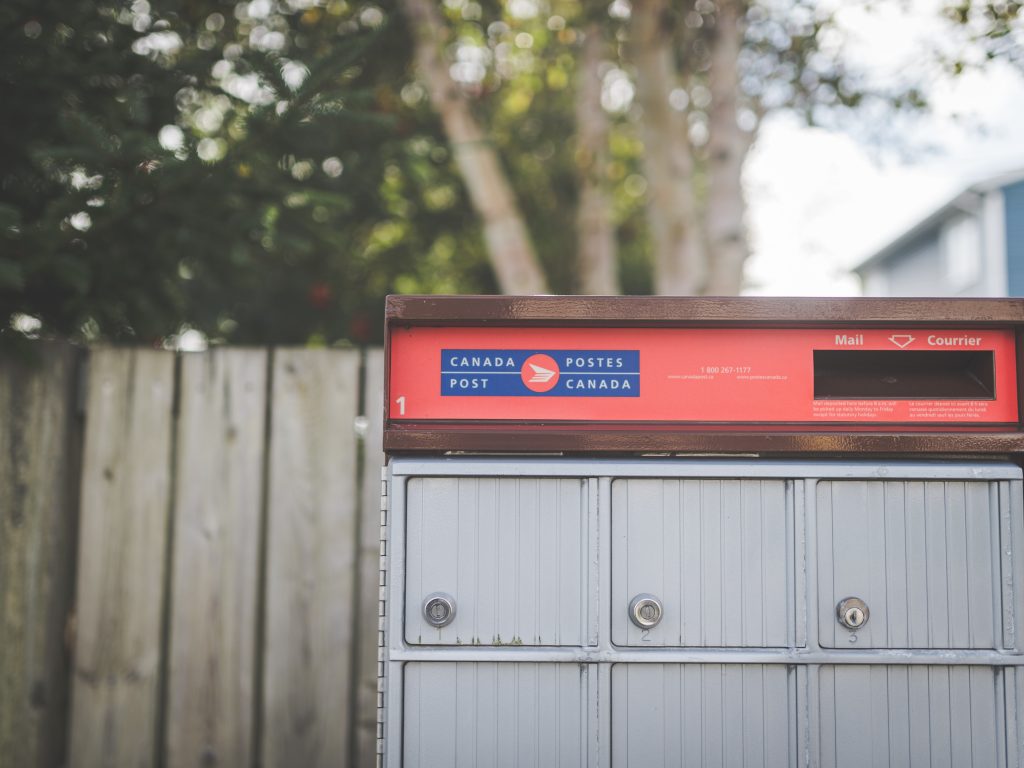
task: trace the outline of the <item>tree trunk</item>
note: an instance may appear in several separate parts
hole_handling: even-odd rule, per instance
[[[701,293],[707,278],[706,255],[698,225],[696,197],[693,188],[693,157],[685,120],[681,114],[670,107],[669,96],[677,81],[671,30],[667,21],[667,6],[664,0],[634,0],[632,7],[631,36],[631,57],[637,70],[636,99],[643,111],[641,135],[645,148],[644,170],[648,183],[647,211],[654,252],[656,292],[663,295],[689,295]]]
[[[497,154],[470,110],[466,97],[452,79],[439,47],[448,34],[435,0],[402,0],[414,37],[416,63],[428,89],[432,103],[440,118],[473,207],[480,218],[489,257],[501,291],[510,294],[535,294],[548,292],[547,283],[532,245],[527,228]]]
[[[743,37],[743,3],[739,0],[718,0],[716,22],[712,43],[709,85],[712,100],[709,115],[708,169],[709,191],[705,214],[705,223],[710,254],[710,273],[706,293],[718,295],[737,295],[742,287],[743,265],[749,253],[744,223],[745,205],[741,180],[743,163],[750,145],[753,134],[742,130],[737,121],[739,81],[738,63]]]
[[[577,264],[579,289],[581,294],[615,295],[620,293],[617,269],[615,235],[612,219],[612,208],[607,186],[609,119],[601,104],[602,83],[599,68],[606,48],[600,23],[592,22],[587,25],[578,68],[576,103],[577,144],[576,163],[580,195],[576,221],[578,240]]]

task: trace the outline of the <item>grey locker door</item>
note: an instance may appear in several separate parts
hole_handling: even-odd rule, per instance
[[[617,645],[713,647],[784,647],[792,644],[794,621],[793,514],[791,483],[780,479],[631,479],[616,479],[612,485],[612,640]],[[651,630],[640,630],[628,617],[629,604],[637,594],[652,594],[661,601],[665,610],[661,622]]]
[[[966,666],[841,665],[820,667],[817,690],[820,716],[820,731],[816,765],[826,768],[912,768],[916,766],[959,768],[993,768],[1007,765],[1002,673],[998,668]]]
[[[486,768],[503,765],[510,768],[583,767],[589,765],[596,748],[595,713],[588,704],[594,665],[508,662],[497,663],[469,662],[408,663],[405,668],[403,768]]]
[[[1024,752],[1024,667],[1015,667],[1005,670],[1006,705],[1007,715],[1006,723],[1008,754],[1008,763],[1019,765]]]
[[[596,596],[590,588],[589,565],[597,545],[582,479],[465,477],[428,477],[410,479],[407,490],[407,547],[405,635],[409,644],[520,645],[583,645],[596,639]],[[456,609],[453,621],[440,629],[428,624],[423,615],[423,601],[436,592],[453,597]]]
[[[1002,602],[1013,599],[1010,578],[1005,596],[1001,586],[999,490],[997,482],[947,481],[824,481],[819,481],[816,489],[819,635],[823,648],[993,649],[1001,646]],[[836,607],[839,601],[852,596],[864,600],[869,610],[868,622],[854,633],[837,622]]]
[[[740,766],[747,768],[781,768],[798,765],[796,674],[784,665],[698,664],[671,664],[639,663],[612,666],[612,768],[709,768]]]

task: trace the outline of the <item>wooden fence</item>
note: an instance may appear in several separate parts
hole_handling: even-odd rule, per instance
[[[221,349],[200,353],[104,348],[86,352],[64,345],[40,345],[31,361],[0,357],[0,766],[156,766],[265,766],[370,766],[376,762],[377,619],[383,358],[380,350]]]

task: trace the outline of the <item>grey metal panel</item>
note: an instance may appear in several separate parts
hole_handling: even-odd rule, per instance
[[[991,768],[1008,764],[1003,734],[1002,682],[998,670],[984,667],[823,666],[818,673],[819,738],[817,763],[822,768],[851,768],[862,766],[902,768],[919,766],[959,768]]]
[[[612,667],[612,765],[618,768],[629,766],[676,768],[682,767],[711,768],[718,766],[789,766],[797,764],[797,713],[794,672],[782,665],[697,665],[617,664]]]
[[[1004,671],[1006,715],[1003,722],[1008,752],[1007,758],[1008,764],[1019,766],[1024,755],[1024,668],[1019,667]]]
[[[997,495],[1001,519],[1000,526],[1002,561],[1002,580],[1004,587],[1003,612],[1003,638],[1005,648],[1021,653],[1022,635],[1020,623],[1024,614],[1024,500],[1022,496],[1022,484],[1018,482],[1008,483],[997,483],[998,490]]]
[[[813,652],[819,649],[816,631],[812,628],[817,626],[817,606],[812,596],[812,588],[817,582],[817,567],[812,552],[816,526],[807,513],[809,507],[814,507],[808,496],[808,486],[813,486],[814,481],[793,480],[791,493],[792,497],[794,528],[794,539],[790,546],[790,558],[793,565],[793,590],[795,610],[795,623],[794,646],[807,652]]]
[[[515,645],[583,645],[589,638],[592,596],[589,584],[591,529],[583,483],[580,479],[427,477],[411,479],[407,485],[407,545],[405,637],[410,644]],[[422,601],[434,591],[454,596],[457,609],[452,623],[438,630],[422,618]]]
[[[597,672],[591,665],[511,663],[410,663],[405,666],[403,768],[485,768],[489,766],[586,766],[596,735],[591,736],[589,699],[590,679]]]
[[[790,478],[933,479],[939,476],[949,479],[982,480],[1021,479],[1022,469],[1005,461],[878,461],[784,460],[753,457],[736,459],[680,457],[645,457],[628,459],[544,457],[457,456],[431,458],[393,457],[388,465],[392,476],[412,476],[597,477],[653,477]]]
[[[793,592],[787,559],[792,531],[792,509],[784,480],[655,479],[625,479],[612,483],[612,642],[621,645],[732,647],[781,647],[790,645],[793,622]],[[650,631],[640,630],[628,619],[628,607],[634,595],[652,593],[664,603],[664,618]]]
[[[614,646],[610,648],[593,648],[566,646],[557,647],[434,646],[421,645],[389,650],[389,659],[403,662],[435,660],[444,661],[498,661],[511,658],[523,661],[540,662],[616,663],[623,662],[766,664],[791,664],[806,665],[831,664],[868,665],[872,664],[982,666],[1019,666],[1024,664],[1024,656],[999,650],[937,649],[916,649],[912,652],[902,649],[828,649],[814,650],[775,648],[723,648]]]
[[[823,648],[995,648],[1000,635],[999,532],[998,506],[993,483],[952,481],[916,482],[822,481],[817,484],[818,629]],[[867,624],[854,634],[837,623],[836,602],[851,595],[865,600],[871,613]]]
[[[1024,584],[1024,510],[1019,467],[1000,462],[860,462],[642,458],[585,460],[566,458],[452,457],[431,459],[393,458],[388,473],[393,479],[387,559],[389,595],[386,698],[388,710],[385,765],[401,768],[404,754],[410,765],[566,764],[608,767],[614,751],[616,765],[748,764],[789,765],[872,764],[875,751],[886,756],[877,765],[1015,765],[1024,748],[1024,665],[1016,650]],[[685,484],[776,484],[785,488],[786,585],[783,591],[791,602],[783,644],[721,648],[700,640],[694,645],[613,645],[616,620],[629,621],[613,590],[612,572],[632,533],[617,520],[618,496],[627,483],[646,482],[662,487],[666,480],[680,488]],[[821,624],[834,621],[834,595],[819,600],[818,591],[833,588],[833,561],[843,560],[843,553],[822,555],[820,485],[863,484],[879,488],[885,505],[887,487],[932,486],[943,489],[942,524],[911,534],[908,577],[940,566],[950,573],[965,568],[969,577],[962,585],[924,580],[926,599],[965,601],[977,618],[972,587],[991,589],[991,642],[952,650],[940,643],[908,651],[906,645],[865,645],[862,633],[858,643],[817,643]],[[423,644],[407,645],[405,628],[411,608],[417,621],[423,595],[438,588],[421,583],[420,596],[412,594],[414,549],[420,549],[428,570],[463,575],[467,568],[493,569],[495,581],[508,576],[508,566],[531,569],[536,579],[539,559],[556,560],[536,550],[537,527],[551,522],[536,515],[510,537],[499,535],[502,552],[510,557],[500,568],[494,552],[479,547],[481,566],[458,555],[465,540],[448,555],[435,556],[433,541],[447,531],[462,539],[487,530],[476,500],[463,507],[460,483],[498,499],[484,515],[496,520],[519,503],[501,506],[541,482],[563,501],[546,505],[547,511],[572,506],[575,529],[586,532],[574,551],[587,599],[572,601],[580,616],[572,621],[584,641],[557,646],[545,645],[517,646],[528,637],[515,628],[508,637],[501,626],[502,645],[470,645],[423,635]],[[504,729],[545,728],[554,717],[552,701],[568,707],[565,691],[573,676],[583,736],[574,744],[548,736],[505,734],[472,719],[500,706],[499,721]],[[965,488],[962,509],[944,497],[947,487],[987,487],[991,546],[984,550],[984,536],[956,535],[951,520],[982,524],[967,517],[973,498]],[[678,730],[690,735],[685,743],[693,745],[692,729],[685,725],[682,705],[669,701],[675,669],[677,702],[701,703],[703,754],[688,764],[669,751]],[[910,633],[910,622],[921,617],[893,618],[901,609],[888,597],[889,583],[899,575],[884,558],[867,569],[869,586],[884,577],[887,608],[880,613],[873,603],[872,623],[879,618]],[[928,509],[923,501],[916,509],[903,504],[890,520],[882,513],[864,522],[869,541],[884,540],[883,553],[898,536],[898,522],[906,539],[905,513]],[[884,715],[886,752],[870,733],[857,763],[836,742],[865,721],[881,734]],[[442,517],[437,531],[431,501],[422,497],[424,483],[452,482],[447,492],[433,491],[434,496],[455,500],[456,514]],[[784,733],[788,750],[779,757],[756,758],[758,733],[768,733],[776,746]],[[749,593],[742,597],[739,610],[721,601],[718,614],[724,636],[726,623],[740,617],[754,627],[745,602]],[[493,740],[493,759],[476,753],[464,759],[472,733]],[[962,627],[948,628],[950,638],[977,638],[975,619]],[[923,630],[938,637],[948,627],[926,612]],[[718,531],[737,530],[725,511],[738,508],[732,502],[719,511]],[[728,551],[723,566],[738,584],[736,551]],[[492,682],[466,683],[470,669],[493,674]],[[402,742],[412,727],[430,731],[416,742]],[[987,581],[974,579],[979,561],[989,563]],[[472,701],[483,690],[493,695],[494,705]],[[923,757],[907,759],[901,738]],[[741,716],[768,723],[762,730],[739,720]],[[737,551],[757,540],[741,532]],[[446,729],[449,739],[435,748],[433,738]],[[704,682],[692,684],[688,677],[703,668]],[[725,722],[725,737],[713,733],[714,723]],[[410,726],[413,705],[424,719]],[[542,720],[538,726],[529,723],[539,707]],[[901,721],[916,724],[905,728],[905,740],[897,727]],[[775,677],[787,675],[781,696]],[[524,623],[511,600],[512,620]],[[537,593],[537,581],[518,593]],[[459,600],[459,618],[465,618],[465,600]],[[966,736],[952,731],[966,721]],[[623,738],[633,745],[623,759]],[[884,698],[880,693],[879,674],[886,680]],[[419,534],[410,518],[420,513]],[[573,718],[562,714],[558,731]],[[525,543],[534,551],[515,554]],[[493,599],[481,594],[471,604]],[[723,586],[723,599],[736,593]],[[750,557],[738,564],[749,571]],[[799,624],[807,617],[806,638]],[[919,739],[935,739],[924,749]],[[828,524],[838,518],[830,507]],[[667,547],[660,533],[655,545]],[[759,684],[764,692],[759,700],[755,694]],[[527,751],[514,749],[521,740]],[[541,584],[545,596],[555,594]],[[710,670],[719,671],[709,684]],[[967,545],[981,547],[981,556]]]
[[[592,721],[597,735],[597,747],[588,764],[594,768],[611,768],[611,740],[610,735],[612,731],[611,717],[612,687],[612,671],[614,665],[606,664],[596,665],[597,676],[595,716]]]

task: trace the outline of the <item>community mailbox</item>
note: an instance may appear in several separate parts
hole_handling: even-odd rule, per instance
[[[428,766],[1010,766],[1024,762],[1024,524],[1021,401],[1024,300],[731,299],[548,297],[393,297],[388,300],[380,632],[379,756],[388,768]]]

